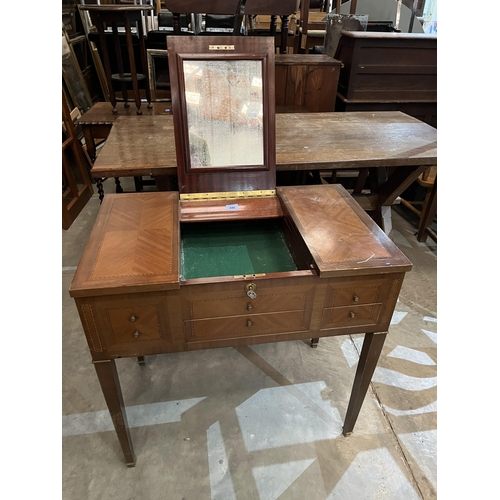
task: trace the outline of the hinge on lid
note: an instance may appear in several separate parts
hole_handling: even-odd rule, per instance
[[[251,191],[220,192],[202,193],[190,193],[180,194],[180,201],[188,201],[219,200],[254,198],[263,198],[276,196],[276,190],[253,190]]]

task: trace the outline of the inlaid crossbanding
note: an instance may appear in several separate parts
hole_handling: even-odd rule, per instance
[[[113,200],[104,235],[101,242],[90,277],[93,280],[108,279],[112,278],[169,275],[174,271],[173,252],[173,209],[171,204],[167,204],[157,198],[144,200],[135,198],[120,197]]]

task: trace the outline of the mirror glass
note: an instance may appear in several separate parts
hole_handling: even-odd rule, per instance
[[[231,166],[240,166],[249,165],[262,166],[264,161],[263,106],[262,77],[262,61],[246,60],[183,60],[190,152],[190,168],[197,169]]]

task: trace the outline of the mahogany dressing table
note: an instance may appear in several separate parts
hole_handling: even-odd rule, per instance
[[[101,387],[128,466],[136,465],[115,360],[122,357],[138,357],[141,364],[148,355],[310,338],[314,348],[320,337],[366,333],[343,426],[344,436],[352,432],[382,348],[405,274],[413,265],[340,185],[323,185],[275,187],[274,63],[274,43],[271,37],[174,37],[169,38],[169,63],[172,82],[172,99],[178,167],[179,192],[130,193],[105,196],[69,291],[75,300]],[[215,81],[222,94],[213,92]]]

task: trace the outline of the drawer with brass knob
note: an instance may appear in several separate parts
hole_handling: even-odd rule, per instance
[[[372,304],[325,308],[323,314],[321,324],[321,330],[328,329],[342,328],[350,326],[357,327],[361,326],[366,327],[371,327],[377,325],[379,318],[382,304],[379,303]]]
[[[160,346],[166,343],[170,345],[173,342],[169,320],[168,301],[165,293],[156,293],[154,294],[144,294],[140,296],[132,294],[109,297],[103,297],[89,302],[81,307],[84,315],[84,321],[89,324],[90,331],[95,330],[91,327],[95,324],[100,337],[94,339],[94,344],[114,356],[126,355],[131,350],[136,350],[140,344],[142,350],[151,348],[153,352]]]
[[[192,292],[183,294],[182,298],[183,318],[192,320],[234,316],[248,314],[252,315],[277,312],[309,309],[313,307],[314,285],[311,281],[305,284],[300,282],[294,287],[269,286],[267,280],[226,284],[227,290],[215,290],[211,293],[204,292],[198,293],[196,287],[191,288]]]
[[[125,307],[107,309],[107,314],[112,333],[117,343],[122,342],[138,340],[157,340],[161,339],[161,333],[159,321],[159,313],[156,305],[143,305],[139,306]]]
[[[250,335],[264,335],[272,333],[276,334],[290,332],[306,331],[310,328],[311,315],[312,311],[309,309],[305,310],[300,310],[252,315],[251,317],[243,315],[241,316],[225,317],[190,320],[184,323],[186,339],[189,342],[194,342],[198,340],[215,340],[242,337]]]
[[[382,297],[387,294],[393,280],[389,277],[376,277],[370,278],[362,277],[358,277],[347,280],[337,280],[328,283],[325,299],[324,307],[336,307],[352,305],[370,304],[382,302]]]

